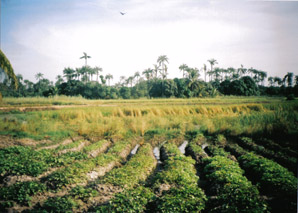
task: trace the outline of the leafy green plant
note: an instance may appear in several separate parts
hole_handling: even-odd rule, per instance
[[[254,182],[260,185],[260,190],[264,193],[268,195],[272,196],[276,199],[275,202],[279,203],[286,209],[293,212],[296,208],[297,178],[290,172],[285,168],[273,161],[257,155],[252,153],[248,153],[238,158],[241,165],[245,170],[249,178]]]
[[[0,190],[0,199],[2,199],[6,201],[11,200],[15,201],[21,204],[30,206],[31,197],[36,194],[42,192],[46,190],[46,186],[43,184],[34,181],[30,181],[28,182],[23,182],[17,183],[11,186],[5,187],[1,187]]]
[[[120,193],[117,193],[114,198],[112,198],[108,205],[98,207],[93,210],[95,210],[101,212],[143,212],[147,210],[147,206],[149,202],[151,202],[155,199],[155,195],[154,194],[151,190],[147,188],[142,186],[138,186],[137,188],[134,188],[126,190]]]
[[[53,161],[53,157],[51,152],[47,150],[36,151],[29,147],[17,146],[9,147],[4,149],[0,149],[0,174],[2,177],[6,175],[24,175],[22,174],[33,176],[37,176],[41,174],[46,171],[49,167],[49,162]]]
[[[185,134],[185,139],[189,141],[189,142],[194,141],[195,141],[195,142],[204,140],[204,136],[201,131],[202,130],[188,130],[190,131],[186,131]]]
[[[237,162],[231,160],[223,156],[217,155],[211,158],[206,158],[203,160],[206,165],[204,168],[203,172],[206,178],[212,187],[209,190],[209,194],[218,196],[213,200],[208,201],[208,207],[211,211],[216,210],[220,212],[262,212],[266,210],[267,206],[264,201],[260,198],[258,189],[254,186],[252,184],[244,175],[243,177],[244,172],[239,166]]]
[[[83,151],[86,153],[87,153],[93,150],[99,149],[106,143],[108,142],[105,140],[101,140],[99,141],[91,144],[91,145],[84,147]]]
[[[77,186],[73,188],[72,188],[69,194],[71,196],[77,199],[80,199],[84,201],[85,202],[87,202],[89,199],[98,195],[98,192],[97,191],[92,189],[93,188],[86,188],[82,186]]]
[[[168,191],[164,191],[163,195],[161,197],[157,198],[156,204],[156,208],[155,210],[159,212],[201,212],[205,207],[205,201],[207,200],[206,196],[203,191],[198,189],[197,187],[191,186],[186,186],[182,187],[177,187],[179,188],[173,187]]]
[[[152,152],[152,148],[150,144],[144,144],[144,145],[140,147],[138,151],[123,167],[119,168],[113,170],[109,173],[101,180],[100,179],[100,183],[107,183],[112,184],[117,186],[128,187],[132,187],[138,183],[140,181],[144,181],[153,169],[155,168],[156,164],[156,160]]]
[[[74,200],[69,197],[65,196],[63,197],[51,197],[46,200],[41,208],[41,210],[45,210],[48,212],[72,212],[78,207],[78,203]]]

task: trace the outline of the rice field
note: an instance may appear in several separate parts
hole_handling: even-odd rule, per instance
[[[226,97],[199,99],[105,100],[86,100],[82,98],[52,97],[54,98],[14,98],[4,99],[0,107],[0,186],[0,208],[5,212],[178,212],[297,212],[297,172],[298,100],[286,101],[281,98],[257,97],[246,98],[240,97]],[[186,145],[185,150],[181,145]]]

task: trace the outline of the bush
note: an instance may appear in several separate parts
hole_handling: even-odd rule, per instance
[[[24,175],[22,174],[33,176],[37,176],[41,174],[47,170],[49,166],[49,163],[53,161],[52,153],[48,150],[36,151],[29,147],[17,146],[9,147],[4,149],[0,149],[0,176],[11,175]]]
[[[42,209],[46,210],[48,212],[73,212],[78,206],[78,204],[72,199],[68,197],[64,196],[65,197],[51,197],[46,200],[42,207]]]
[[[100,212],[143,212],[147,210],[147,204],[155,199],[155,196],[153,192],[149,189],[142,186],[139,186],[139,187],[123,191],[123,192],[116,194],[114,198],[110,201],[108,205],[103,206],[93,209]]]
[[[251,178],[252,181],[260,185],[260,189],[264,194],[275,197],[276,201],[282,205],[282,208],[292,211],[296,210],[297,179],[294,175],[285,168],[278,164],[272,161],[260,156],[258,156],[252,153],[248,153],[238,158],[240,163],[245,170],[247,175]]]
[[[27,182],[20,182],[8,187],[1,187],[0,190],[0,199],[2,199],[6,201],[11,200],[15,201],[21,204],[30,206],[31,196],[36,195],[34,194],[40,193],[46,190],[46,186],[43,184],[34,181],[31,181]]]
[[[216,200],[212,200],[208,203],[208,207],[211,211],[224,212],[262,212],[266,210],[267,206],[260,198],[258,189],[254,186],[252,184],[245,176],[243,176],[244,171],[239,167],[238,163],[227,158],[223,156],[218,156],[213,157],[204,159],[206,165],[203,172],[211,186],[212,186],[209,190],[212,195],[217,195]]]
[[[80,199],[84,201],[85,202],[86,202],[90,199],[88,198],[94,197],[98,195],[98,192],[90,188],[85,188],[82,186],[77,186],[73,188],[72,188],[69,194],[77,199]]]
[[[205,207],[205,202],[207,199],[203,191],[196,187],[192,186],[184,186],[186,187],[176,188],[174,187],[169,190],[164,192],[162,196],[158,198],[156,202],[157,206],[155,210],[158,212],[198,212],[202,211]]]

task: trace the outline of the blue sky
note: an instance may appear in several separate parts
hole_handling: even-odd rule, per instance
[[[288,71],[298,75],[298,1],[230,1],[166,0],[59,0],[2,0],[1,29],[1,47],[11,62],[16,72],[23,75],[25,79],[35,81],[34,75],[39,72],[43,73],[45,77],[53,81],[57,75],[61,75],[64,67],[81,67],[85,62],[79,59],[83,52],[87,52],[92,58],[87,63],[92,66],[99,66],[103,68],[103,74],[111,73],[114,77],[114,83],[118,81],[121,75],[128,77],[137,71],[141,72],[154,65],[159,55],[167,55],[169,59],[169,68],[170,78],[181,77],[178,67],[184,63],[192,67],[200,68],[211,58],[217,59],[218,66],[226,68],[230,66],[237,68],[242,64],[248,68],[253,67],[267,72],[269,76],[284,76]],[[118,12],[127,12],[123,16]]]

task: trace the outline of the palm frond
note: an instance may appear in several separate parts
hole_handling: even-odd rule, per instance
[[[10,62],[2,51],[1,49],[0,52],[0,67],[8,77],[8,78],[13,80],[16,90],[18,87],[18,81],[13,69],[13,68]]]

